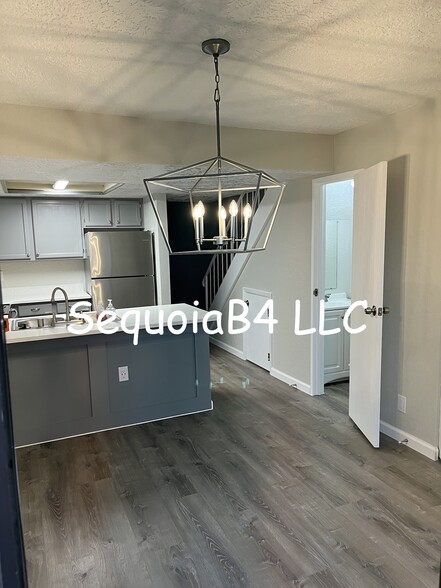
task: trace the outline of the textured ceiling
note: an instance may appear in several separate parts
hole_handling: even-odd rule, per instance
[[[223,124],[256,128],[333,133],[369,122],[382,115],[401,110],[441,93],[441,0],[56,0],[2,0],[0,7],[0,102],[38,105],[80,110],[209,123],[213,120],[213,79],[212,60],[200,51],[200,41],[213,36],[222,36],[230,40],[233,50],[221,60]]]

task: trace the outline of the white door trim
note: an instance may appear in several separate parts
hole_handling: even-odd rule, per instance
[[[267,291],[260,290],[248,287],[243,287],[242,292],[242,297],[245,302],[247,297],[247,293],[264,297],[272,300],[272,293]],[[247,338],[244,332],[243,341],[243,359],[248,361],[248,351]],[[273,335],[269,333],[270,341],[270,355],[269,372],[272,368],[273,364]]]
[[[325,246],[324,232],[325,222],[325,200],[324,185],[355,179],[355,175],[361,170],[356,170],[319,178],[312,180],[312,228],[311,291],[312,300],[311,309],[311,325],[318,329],[319,307],[319,301],[324,298],[325,290],[324,266]],[[311,336],[311,355],[310,394],[314,396],[324,394],[324,338],[317,333]],[[318,288],[318,296],[313,296],[314,288]]]

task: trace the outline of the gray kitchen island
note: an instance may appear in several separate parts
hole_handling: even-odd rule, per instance
[[[101,334],[96,326],[87,334],[71,334],[65,326],[35,329],[7,333],[9,372],[15,441],[20,446],[194,413],[212,410],[209,353],[209,337],[202,329],[202,321],[206,312],[184,304],[140,308],[141,318],[146,309],[150,309],[150,327],[155,328],[159,311],[163,309],[165,319],[176,310],[182,311],[188,318],[188,326],[180,335],[172,334],[166,325],[163,334],[149,334],[141,327],[138,345],[133,345],[133,336],[120,330],[112,334]],[[128,380],[122,382],[119,368],[128,368]],[[194,334],[191,319],[198,322],[198,332]],[[118,309],[117,313],[122,314],[125,309]]]

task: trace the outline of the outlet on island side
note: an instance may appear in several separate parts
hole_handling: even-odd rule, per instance
[[[119,382],[129,381],[129,373],[128,366],[119,366],[118,369]]]
[[[398,411],[403,412],[401,413],[406,413],[406,403],[407,399],[406,397],[402,395],[398,395],[397,403],[397,407]]]

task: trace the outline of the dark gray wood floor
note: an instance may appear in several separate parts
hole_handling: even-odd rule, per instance
[[[384,437],[381,450],[373,450],[347,417],[347,385],[328,386],[324,397],[312,398],[275,380],[262,370],[214,348],[212,361],[214,412],[101,433],[18,450],[23,522],[31,588],[58,588],[81,587],[118,588],[232,587],[275,588],[281,586],[367,588],[389,587],[412,588],[437,586],[441,540],[441,466]]]

